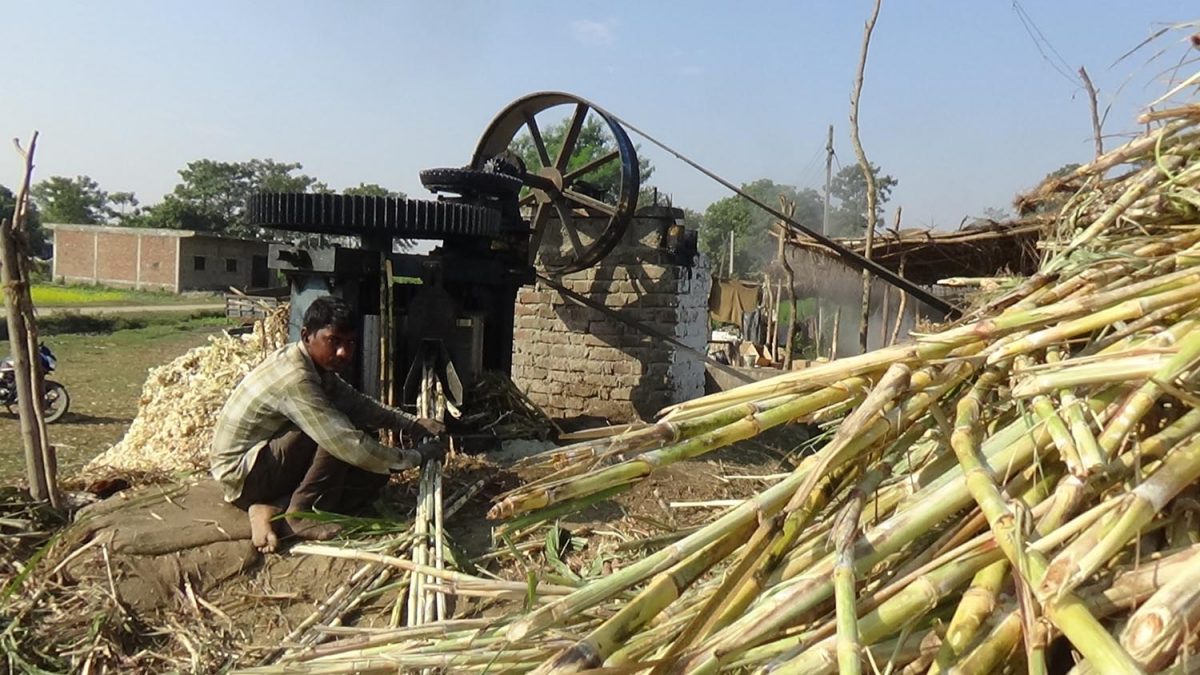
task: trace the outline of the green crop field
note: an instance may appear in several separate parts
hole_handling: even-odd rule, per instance
[[[139,291],[98,286],[68,285],[37,283],[30,290],[35,307],[46,307],[133,306],[148,305],[195,304],[217,301],[217,296],[210,294],[191,294],[183,295],[158,291]]]

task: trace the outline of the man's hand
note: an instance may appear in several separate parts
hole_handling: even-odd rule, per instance
[[[437,420],[429,418],[418,418],[410,429],[417,437],[436,437],[442,435],[446,429],[445,425]]]
[[[446,452],[446,447],[444,443],[440,441],[427,441],[417,446],[416,452],[420,454],[422,464],[431,461],[441,461],[445,458]]]

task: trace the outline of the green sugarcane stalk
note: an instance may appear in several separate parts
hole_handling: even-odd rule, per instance
[[[835,562],[833,576],[836,620],[837,624],[836,647],[839,675],[860,675],[862,671],[862,644],[859,633],[856,594],[856,578],[853,559],[853,545],[859,534],[859,522],[868,496],[873,493],[889,469],[885,462],[866,473],[861,483],[853,488],[846,505],[838,516],[831,537],[835,550]]]
[[[1105,457],[1091,428],[1085,408],[1079,399],[1070,390],[1064,389],[1059,391],[1059,396],[1070,431],[1084,475],[1088,475],[1102,467],[1105,462]]]
[[[1117,383],[1143,379],[1152,375],[1170,358],[1171,354],[1159,353],[1148,353],[1118,358],[1114,358],[1078,365],[1065,362],[1062,368],[1039,374],[1020,381],[1012,389],[1012,395],[1017,398],[1023,398],[1076,388]]]
[[[1066,255],[1088,243],[1106,229],[1112,226],[1123,213],[1136,201],[1164,180],[1169,172],[1177,170],[1183,163],[1183,157],[1171,156],[1164,159],[1162,165],[1156,165],[1146,168],[1134,180],[1125,182],[1128,186],[1123,194],[1105,210],[1103,214],[1073,239],[1062,255]]]
[[[1176,354],[1136,391],[1130,397],[1105,428],[1098,439],[1098,443],[1107,457],[1112,457],[1134,427],[1151,408],[1163,392],[1163,383],[1172,383],[1178,377],[1193,366],[1200,357],[1200,330],[1193,330],[1198,323],[1194,320],[1185,320],[1173,327],[1172,331],[1178,330],[1182,334]]]
[[[955,590],[983,568],[1001,558],[1001,554],[994,546],[990,549],[966,556],[938,568],[909,584],[899,593],[859,620],[858,627],[863,644],[872,644],[903,629],[936,607],[944,597]],[[824,664],[837,662],[837,638],[828,638],[790,658],[780,660],[759,671],[765,675],[804,675],[823,671]]]
[[[783,570],[782,577],[787,580],[773,588],[771,594],[737,620],[696,648],[681,656],[680,672],[714,672],[721,662],[735,657],[740,652],[766,642],[779,631],[831,596],[832,590],[829,577],[832,568],[831,559],[827,557],[816,563]],[[969,503],[972,497],[960,477],[958,482],[950,480],[936,490],[924,494],[905,511],[897,513],[862,537],[856,545],[856,571],[863,573]],[[997,470],[1021,471],[1031,460],[1035,452],[1049,442],[1048,434],[1037,429],[1014,442],[1004,439],[991,445],[988,461]],[[1118,393],[1114,390],[1099,395],[1088,403],[1098,409],[1108,406]],[[904,403],[906,407],[923,410],[930,403],[919,394]]]
[[[999,559],[976,573],[968,589],[964,594],[946,630],[942,644],[928,673],[934,675],[946,672],[959,659],[996,607],[998,594],[1004,582],[1008,578],[1009,565],[1006,559]]]
[[[1035,589],[1046,574],[1046,564],[1042,555],[1024,548],[1015,515],[1009,507],[986,462],[981,456],[977,428],[981,409],[985,398],[1003,378],[1004,369],[991,368],[982,374],[969,393],[960,400],[951,444],[965,472],[968,490],[987,518],[997,543],[1025,583]],[[1079,651],[1106,673],[1140,673],[1138,666],[1078,599],[1073,594],[1062,594],[1053,602],[1044,604],[1043,610],[1047,618],[1062,631]]]
[[[1086,321],[1091,316],[1117,306],[1126,307],[1126,311],[1135,313],[1145,307],[1138,302],[1145,297],[1161,298],[1175,291],[1184,294],[1200,279],[1200,273],[1185,269],[1112,290],[1092,294],[1078,298],[1069,298],[1047,305],[1018,310],[1014,308],[1000,315],[956,328],[922,339],[914,357],[941,358],[918,349],[923,346],[961,347],[978,341],[994,339],[1015,331],[1075,320]],[[1002,345],[1010,349],[1018,342]]]
[[[1144,668],[1151,672],[1159,670],[1173,661],[1188,635],[1193,632],[1200,618],[1200,565],[1192,564],[1186,566],[1134,612],[1122,631],[1120,638],[1121,643],[1131,655]]]
[[[824,501],[816,498],[815,485],[829,478],[829,464],[842,452],[854,456],[893,430],[890,420],[879,416],[907,387],[924,388],[932,384],[932,374],[926,369],[910,376],[906,366],[898,364],[883,377],[852,418],[842,425],[833,439],[816,456],[819,462],[810,474],[810,479],[800,486],[784,508],[785,519],[764,520],[755,535],[756,546],[748,549],[737,566],[726,577],[722,592],[718,594],[711,612],[700,629],[684,633],[687,639],[673,649],[677,652],[688,647],[692,639],[701,639],[726,625],[742,613],[762,589],[766,579],[785,554],[789,552],[809,521]],[[959,367],[959,377],[965,377],[969,368]],[[936,398],[925,393],[925,401]],[[910,411],[909,418],[916,416]]]
[[[682,596],[684,591],[713,566],[732,553],[740,543],[730,539],[720,539],[694,554],[668,570],[658,575],[633,599],[624,604],[620,611],[582,639],[542,664],[535,672],[542,675],[579,672],[583,670],[600,667],[616,648]]]
[[[1022,635],[1022,620],[1019,612],[1015,609],[1009,609],[1001,614],[989,632],[979,643],[975,645],[954,665],[947,671],[948,675],[986,675],[993,672],[1011,655],[1015,653]]]
[[[1050,564],[1042,581],[1037,587],[1037,596],[1045,602],[1061,597],[1083,582],[1129,542],[1180,492],[1200,477],[1200,437],[1196,437],[1168,452],[1158,469],[1138,486],[1118,499],[1120,503],[1058,554]]]
[[[990,351],[987,358],[988,364],[995,364],[1008,360],[1014,356],[1063,342],[1080,335],[1086,334],[1118,322],[1138,318],[1162,307],[1200,298],[1200,274],[1190,273],[1175,282],[1156,289],[1157,293],[1134,298],[1079,318],[1062,322],[1035,332],[1021,339]]]
[[[1030,404],[1035,415],[1044,425],[1060,455],[1072,472],[1082,476],[1085,472],[1073,436],[1067,425],[1059,415],[1052,401],[1044,394],[1037,394],[1032,397]],[[1016,359],[1017,367],[1028,368],[1032,363],[1032,359],[1027,356],[1021,356]]]
[[[543,508],[556,503],[576,499],[619,485],[636,481],[663,466],[695,457],[753,436],[854,395],[855,391],[867,383],[864,378],[851,378],[838,384],[801,397],[778,407],[756,413],[708,433],[642,455],[594,473],[570,479],[553,486],[544,486],[530,494],[512,495],[492,507],[488,514],[489,518],[502,518]]]
[[[901,587],[897,593],[884,588],[875,594],[888,597],[882,603],[862,616],[858,623],[864,644],[871,644],[902,629],[916,617],[933,610],[947,596],[973,575],[977,578],[983,571],[996,567],[1004,559],[1001,552],[992,542],[983,542],[977,546],[969,544],[928,563],[914,578],[899,577],[894,585]],[[801,673],[808,672],[828,657],[822,653],[831,650],[829,638],[780,664],[778,672]],[[1051,475],[1028,484],[1022,491],[1020,498],[1027,508],[1034,509],[1048,497],[1053,480]],[[1049,528],[1057,526],[1057,522],[1048,520],[1043,524]],[[1002,569],[996,583],[997,589],[1005,575]]]

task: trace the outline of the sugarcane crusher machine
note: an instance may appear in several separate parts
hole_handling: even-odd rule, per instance
[[[560,275],[594,266],[617,245],[635,213],[640,186],[639,165],[634,144],[613,117],[587,100],[565,93],[541,92],[520,98],[501,111],[486,128],[467,167],[422,170],[421,183],[438,197],[434,200],[302,193],[254,194],[247,207],[249,224],[281,231],[275,238],[299,243],[271,244],[268,265],[285,276],[291,288],[290,338],[298,339],[301,318],[314,297],[332,293],[350,302],[360,318],[358,358],[347,379],[365,393],[425,415],[444,410],[453,431],[469,435],[487,416],[472,409],[473,390],[487,372],[511,375],[515,305],[519,287],[533,283],[537,274]],[[587,122],[610,138],[602,155],[578,142]],[[559,142],[546,143],[538,119],[566,119]],[[404,252],[413,240],[440,240],[440,244],[424,255]],[[527,166],[513,144],[534,148]],[[605,188],[597,185],[593,176],[608,175]]]

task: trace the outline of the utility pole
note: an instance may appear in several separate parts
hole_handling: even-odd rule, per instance
[[[728,272],[728,277],[733,280],[734,270],[734,240],[735,236],[733,231],[730,231],[729,236],[729,249]]]
[[[823,205],[822,227],[821,231],[822,235],[828,236],[829,232],[832,168],[834,157],[833,136],[834,126],[830,123],[828,130],[826,149],[825,178],[825,185]],[[823,336],[824,326],[823,314],[824,314],[823,299],[818,295],[816,299],[816,308],[817,312],[815,337],[817,358],[821,356],[820,351]]]

